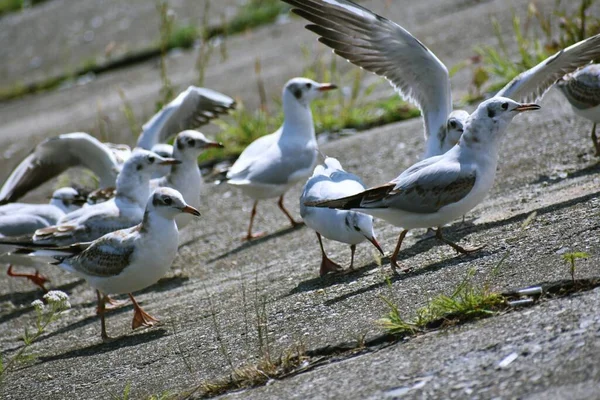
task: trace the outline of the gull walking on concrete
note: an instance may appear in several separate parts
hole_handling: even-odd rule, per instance
[[[334,199],[362,192],[366,189],[363,183],[357,176],[345,171],[337,159],[328,156],[324,161],[324,166],[318,165],[307,182],[300,198],[300,209],[301,215],[306,225],[315,231],[320,245],[322,257],[320,272],[321,276],[331,273],[344,272],[342,267],[328,258],[324,249],[321,236],[340,242],[350,244],[351,254],[350,267],[345,272],[352,272],[354,268],[354,258],[356,245],[368,240],[383,254],[382,250],[375,237],[372,216],[358,212],[305,206],[304,202]]]
[[[417,228],[437,228],[436,237],[459,252],[468,253],[477,250],[464,248],[443,237],[441,227],[467,213],[483,200],[493,185],[495,177],[500,145],[505,132],[513,118],[520,112],[540,109],[537,104],[521,104],[507,98],[495,97],[480,104],[466,122],[465,129],[459,143],[443,155],[431,157],[413,165],[389,183],[369,189],[358,194],[334,200],[307,202],[307,206],[325,207],[357,211],[381,218],[394,225],[403,228],[391,259],[391,265],[394,272],[400,267],[397,261],[402,242],[408,231]]]
[[[139,225],[109,233],[89,243],[78,243],[64,248],[44,249],[26,249],[21,251],[36,256],[52,257],[56,260],[54,264],[86,280],[97,292],[99,313],[101,320],[101,336],[104,341],[110,339],[106,331],[105,316],[105,296],[109,294],[128,294],[134,306],[134,316],[132,322],[132,330],[142,326],[153,326],[158,320],[147,313],[139,306],[132,293],[143,289],[157,282],[169,269],[177,253],[178,245],[178,231],[174,218],[183,212],[196,216],[201,215],[196,209],[188,205],[179,192],[170,188],[159,188],[148,198],[143,219]]]
[[[252,229],[258,201],[267,198],[279,197],[278,206],[294,227],[298,224],[284,206],[283,201],[284,195],[290,187],[299,182],[307,179],[311,174],[315,166],[317,158],[317,144],[310,106],[310,102],[324,92],[336,88],[334,84],[316,82],[305,78],[294,78],[287,82],[283,89],[282,96],[283,100],[284,124],[274,133],[261,137],[250,144],[242,153],[227,174],[227,183],[242,190],[246,194],[254,200],[246,240],[250,240],[262,235],[262,233],[253,234]]]

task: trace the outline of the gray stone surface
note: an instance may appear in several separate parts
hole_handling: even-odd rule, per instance
[[[485,201],[467,216],[465,225],[458,222],[447,230],[449,237],[462,243],[488,244],[481,252],[466,258],[416,232],[407,238],[402,256],[415,272],[391,279],[391,289],[383,278],[390,273],[387,257],[380,269],[374,263],[372,246],[360,245],[356,262],[361,271],[344,277],[318,278],[319,250],[314,233],[306,228],[291,229],[273,201],[260,202],[256,228],[272,234],[249,244],[240,241],[249,219],[250,201],[226,186],[206,187],[200,218],[181,233],[182,246],[170,272],[161,283],[137,296],[147,311],[163,319],[162,327],[130,332],[131,306],[115,311],[108,317],[108,331],[119,340],[109,344],[101,344],[93,291],[86,284],[51,266],[42,269],[55,287],[69,292],[74,307],[32,347],[36,360],[9,373],[0,385],[0,399],[101,398],[119,397],[128,383],[131,387],[131,398],[143,398],[169,390],[175,394],[203,382],[227,376],[232,368],[253,362],[260,353],[255,306],[265,297],[269,350],[274,356],[301,342],[307,350],[381,333],[375,321],[387,312],[381,296],[392,298],[408,319],[434,295],[450,292],[475,268],[474,281],[500,291],[570,277],[561,255],[568,251],[586,251],[591,257],[578,261],[577,276],[582,278],[599,276],[599,167],[592,155],[588,122],[573,115],[566,101],[554,90],[542,101],[542,110],[515,119],[505,140],[495,186]],[[598,368],[600,320],[595,310],[600,300],[598,289],[565,298],[546,300],[533,307],[406,340],[378,351],[326,364],[311,371],[244,392],[223,395],[227,398],[341,398],[597,398],[600,375]],[[94,125],[97,101],[114,120],[113,141],[125,135],[115,86],[123,87],[139,116],[150,114],[160,85],[155,65],[150,63],[102,76],[90,84],[16,100],[0,107],[0,140],[7,158],[0,163],[5,174],[38,139],[65,130],[84,130]],[[405,25],[450,66],[471,55],[474,43],[494,43],[487,16],[494,13],[508,30],[511,10],[504,1],[430,1],[364,2],[382,12],[389,2],[391,17]],[[260,55],[270,95],[275,95],[283,82],[301,70],[300,44],[318,47],[312,35],[302,29],[303,21],[293,20],[285,25],[265,28],[228,40],[229,60],[211,64],[207,76],[210,87],[255,103],[254,57]],[[373,185],[388,181],[420,157],[422,150],[422,123],[415,119],[378,128],[322,146],[322,150]],[[1,277],[0,282],[0,346],[4,360],[18,350],[22,331],[35,322],[29,303],[42,295],[27,283]],[[185,86],[194,80],[193,54],[186,54],[168,63],[175,84]],[[387,255],[391,254],[399,230],[378,220],[375,229]],[[327,241],[324,245],[332,258],[346,265],[349,261],[349,247]],[[466,71],[453,77],[455,99],[459,98],[470,78]],[[289,192],[286,203],[297,217],[299,186]],[[515,352],[518,358],[504,368],[497,367],[501,361]],[[534,210],[538,215],[524,231],[522,223]],[[509,254],[496,274],[492,273],[500,259]],[[527,2],[512,2],[521,13]],[[394,95],[384,85],[379,95]],[[41,198],[48,193],[40,190],[30,198]]]

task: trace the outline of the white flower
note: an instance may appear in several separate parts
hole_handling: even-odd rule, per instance
[[[67,294],[61,291],[53,290],[45,294],[43,297],[49,305],[56,306],[60,308],[66,309],[70,308],[69,298]]]
[[[34,301],[31,304],[36,310],[41,311],[44,309],[44,303],[40,300],[39,299]]]

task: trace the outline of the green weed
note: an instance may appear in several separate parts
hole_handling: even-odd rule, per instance
[[[569,270],[573,283],[575,284],[576,261],[579,259],[585,259],[589,258],[589,254],[584,252],[571,252],[563,254],[563,258],[564,260],[567,264],[569,268]]]
[[[498,91],[520,73],[530,69],[556,52],[588,37],[600,33],[600,18],[589,14],[589,9],[595,0],[580,0],[580,4],[576,11],[570,14],[562,7],[560,0],[555,3],[554,10],[546,14],[539,10],[535,2],[530,2],[524,21],[513,12],[512,25],[512,35],[518,47],[518,58],[514,60],[505,40],[507,36],[496,18],[491,17],[491,25],[497,40],[497,46],[480,46],[475,48],[476,56],[454,67],[452,72],[468,66],[472,68],[473,75],[469,94],[466,101],[473,101],[480,100],[484,94]]]

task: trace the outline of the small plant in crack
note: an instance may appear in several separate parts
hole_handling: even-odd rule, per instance
[[[61,291],[50,291],[43,296],[43,300],[36,300],[31,302],[36,314],[36,324],[33,332],[26,328],[23,337],[24,344],[18,352],[5,362],[0,358],[0,382],[15,364],[31,360],[32,356],[27,354],[27,352],[31,346],[46,330],[50,324],[58,320],[62,316],[64,311],[68,310],[71,307],[68,295]]]
[[[573,284],[575,284],[576,262],[580,259],[585,259],[589,258],[589,254],[584,252],[570,252],[563,255],[563,260],[567,263]]]

